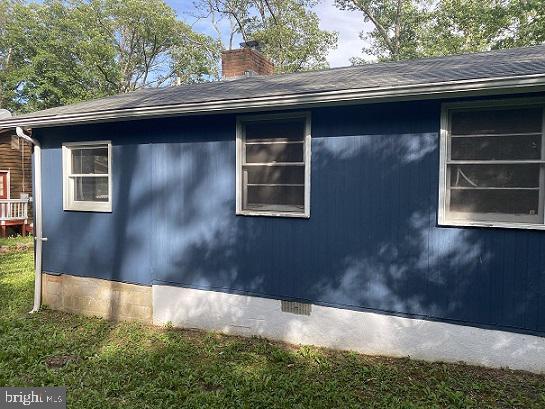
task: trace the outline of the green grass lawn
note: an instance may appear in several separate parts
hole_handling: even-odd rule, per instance
[[[487,408],[545,408],[545,377],[522,372],[486,369],[456,364],[428,363],[407,359],[394,359],[366,356],[317,348],[292,346],[255,338],[242,338],[125,323],[113,323],[46,310],[34,315],[28,315],[32,301],[32,252],[12,252],[0,255],[0,386],[66,386],[68,391],[68,406],[72,408],[204,408]]]
[[[5,237],[7,238],[0,237],[0,247],[9,247],[11,248],[19,246],[32,246],[33,244],[33,236],[28,235],[24,237],[20,236],[12,237]]]

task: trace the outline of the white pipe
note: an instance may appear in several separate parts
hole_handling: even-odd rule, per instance
[[[35,229],[34,233],[35,237],[35,275],[34,298],[34,304],[31,313],[39,312],[41,304],[42,270],[42,250],[43,242],[48,239],[43,238],[42,219],[42,183],[41,160],[41,145],[37,140],[26,134],[21,127],[17,127],[16,132],[19,137],[31,143],[34,147],[34,206],[35,216],[34,225]]]

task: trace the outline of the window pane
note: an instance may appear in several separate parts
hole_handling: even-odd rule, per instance
[[[304,208],[304,186],[248,186],[247,188],[246,209],[255,210],[286,211],[301,212]]]
[[[514,160],[537,159],[541,159],[541,134],[520,136],[502,136],[480,137],[458,137],[451,138],[451,160]]]
[[[108,177],[74,177],[74,201],[84,201],[107,202],[109,198],[108,185]]]
[[[537,215],[539,204],[539,191],[535,190],[482,190],[478,189],[464,190],[456,190],[452,189],[450,193],[450,210],[454,212],[479,213],[496,213],[516,215]]]
[[[485,165],[450,165],[450,186],[455,187],[514,187],[539,188],[539,183],[540,165],[536,164],[495,165],[483,164]]]
[[[108,174],[108,151],[107,147],[100,147],[96,148],[71,148],[72,156],[72,174]]]
[[[453,135],[497,134],[525,133],[534,132],[541,132],[542,122],[542,108],[532,108],[530,109],[506,109],[484,110],[461,111],[452,113],[452,120],[451,131]]]
[[[304,175],[305,171],[303,166],[247,166],[249,167],[244,167],[247,183],[252,184],[304,184]]]
[[[304,117],[294,119],[276,119],[255,121],[245,123],[245,132],[242,173],[241,181],[242,185],[242,208],[246,210],[300,213],[304,211],[305,185],[305,147],[304,142],[306,121]],[[261,163],[270,165],[268,166],[256,165]]]
[[[303,151],[303,143],[270,143],[266,144],[253,144],[246,145],[246,163],[262,163],[285,162],[303,162],[304,158]]]
[[[278,141],[290,141],[303,140],[305,131],[305,118],[296,118],[298,119],[280,120],[267,120],[251,122],[246,123],[245,128],[245,136],[247,142],[265,141],[269,141],[273,140]]]

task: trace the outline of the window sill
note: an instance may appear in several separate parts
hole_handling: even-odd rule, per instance
[[[439,227],[469,227],[492,228],[518,229],[525,230],[545,230],[545,225],[541,224],[505,222],[464,221],[456,220],[446,220],[437,222]]]
[[[89,212],[108,213],[112,213],[112,207],[111,203],[97,202],[74,202],[69,204],[65,204],[63,208],[64,211],[74,211]]]
[[[242,211],[237,211],[236,214],[238,216],[246,216],[279,217],[310,219],[310,214],[303,213],[285,212],[281,212],[259,211],[254,211],[244,210]]]

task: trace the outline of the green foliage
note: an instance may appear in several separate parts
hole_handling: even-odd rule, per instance
[[[359,11],[363,13],[363,23],[372,25],[373,29],[368,32],[361,32],[360,37],[369,45],[363,49],[364,55],[376,57],[380,60],[397,60],[413,58],[417,57],[420,39],[431,17],[428,8],[430,0],[336,0],[336,6],[343,10]],[[364,63],[365,58],[353,58],[353,63]]]
[[[273,11],[267,17],[260,19],[254,19],[254,24],[248,28],[247,37],[257,40],[263,45],[263,52],[273,61],[278,72],[292,72],[325,68],[329,67],[326,58],[331,49],[336,48],[338,34],[319,29],[319,20],[316,14],[308,9],[306,2],[290,0],[278,0],[270,7]]]
[[[115,323],[48,310],[30,315],[33,291],[32,252],[0,254],[0,382],[0,386],[67,386],[69,408],[79,408],[278,408],[541,408],[545,407],[544,376],[515,371],[486,369],[458,364],[430,363],[412,360],[365,356],[350,352],[333,351],[309,346],[297,347],[258,338],[239,338],[204,332],[151,327],[135,323]]]
[[[512,18],[509,8],[510,0],[478,0],[443,0],[432,12],[433,18],[425,34],[421,38],[420,55],[427,56],[457,54],[471,52],[485,51],[500,47],[500,39],[507,38]]]
[[[30,111],[52,107],[133,90],[144,87],[165,85],[176,83],[201,81],[217,76],[217,64],[220,49],[219,44],[209,37],[196,33],[186,24],[178,20],[173,10],[161,0],[47,0],[40,4],[34,3],[27,4],[12,0],[0,0],[1,39],[0,44],[0,107],[16,111]]]
[[[43,5],[4,1],[4,8],[7,18],[0,47],[2,59],[2,69],[0,73],[2,96],[0,106],[15,111],[32,110],[60,105],[107,94],[109,89],[96,81],[97,71],[93,64],[86,61],[85,56],[75,44],[83,44],[86,37],[85,25],[83,21],[78,21],[72,13],[68,13],[64,5],[56,1],[45,2]],[[97,46],[101,39],[91,39],[92,44]]]
[[[329,51],[337,46],[337,33],[325,31],[319,28],[319,19],[312,9],[316,4],[316,0],[198,0],[197,7],[206,15],[212,15],[213,22],[222,17],[227,17],[231,21],[232,30],[229,48],[233,46],[232,41],[235,33],[240,34],[245,41],[254,40],[259,41],[263,51],[274,63],[277,72],[291,72],[324,68],[328,66],[326,58]]]
[[[371,25],[371,30],[362,32],[361,37],[370,45],[363,49],[364,56],[372,56],[380,60],[401,60],[419,57],[447,55],[470,52],[484,51],[492,49],[541,44],[545,42],[545,8],[542,0],[443,0],[439,1],[427,0],[335,0],[340,9],[361,11],[364,17],[363,22]],[[357,57],[352,62],[361,63],[366,61],[365,57]]]
[[[505,30],[505,38],[499,40],[498,45],[502,47],[510,47],[536,45],[545,43],[545,5],[543,0],[512,0],[507,2],[506,8],[506,13],[509,17],[509,24]]]
[[[217,61],[219,57],[219,45],[208,37],[194,32],[188,25],[178,20],[173,9],[161,0],[91,0],[89,6],[94,12],[99,23],[99,29],[112,45],[115,51],[116,71],[112,80],[120,93],[151,85],[162,85],[169,82],[195,82],[202,81],[210,76],[217,76]]]

